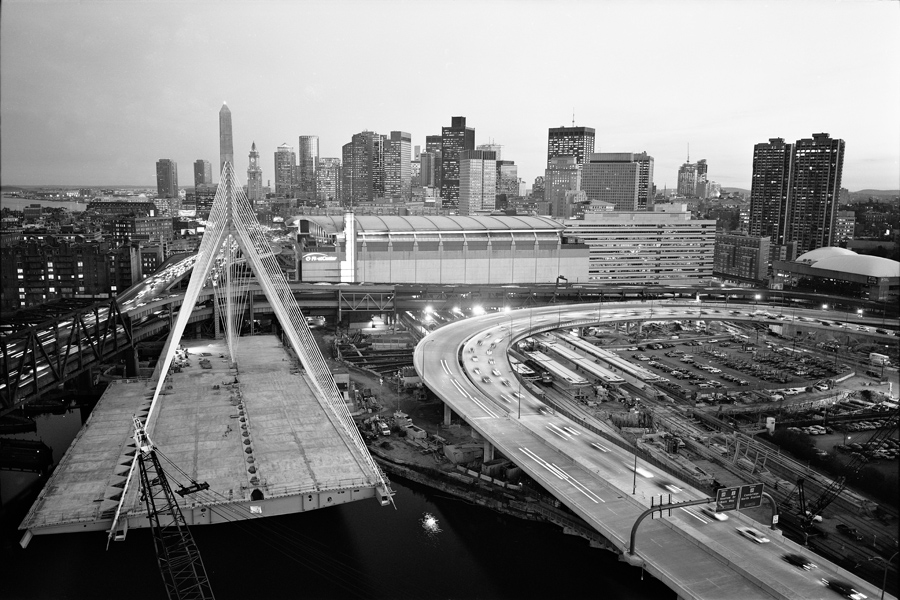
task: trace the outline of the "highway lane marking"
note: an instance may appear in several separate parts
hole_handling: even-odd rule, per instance
[[[452,375],[452,374],[447,363],[445,359],[441,359],[440,362],[443,369],[447,375]]]
[[[546,426],[550,431],[558,436],[563,439],[572,439],[572,436],[565,431],[554,424],[552,422]]]
[[[705,524],[710,522],[698,515],[695,511],[688,508],[681,508],[681,511],[682,510],[698,520]]]
[[[570,475],[563,469],[553,463],[550,463],[543,459],[527,448],[519,447],[519,450],[531,458],[536,462],[555,475],[561,480],[565,481],[573,485],[578,491],[584,495],[594,503],[605,502],[605,501],[579,481]]]

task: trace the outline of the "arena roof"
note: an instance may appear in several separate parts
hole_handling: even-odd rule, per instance
[[[845,273],[849,273],[871,277],[888,278],[900,278],[900,262],[881,257],[854,254],[852,255],[836,255],[818,260],[812,265],[814,268]]]
[[[517,216],[403,216],[388,215],[384,216],[363,215],[355,217],[359,233],[421,232],[495,231],[528,230],[560,231],[564,229],[563,224],[547,217]],[[300,215],[290,218],[289,224],[294,225],[299,221],[304,219],[315,223],[327,231],[335,233],[343,231],[343,216]]]
[[[848,249],[837,247],[822,247],[810,251],[803,254],[796,259],[796,262],[811,264],[826,258],[838,256],[853,255],[857,255],[857,253]]]

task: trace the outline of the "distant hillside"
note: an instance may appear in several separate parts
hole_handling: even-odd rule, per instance
[[[855,191],[850,193],[851,196],[855,195],[870,196],[884,196],[888,197],[900,195],[900,190],[883,190],[865,189],[863,190]]]

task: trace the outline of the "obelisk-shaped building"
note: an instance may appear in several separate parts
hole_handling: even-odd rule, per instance
[[[223,106],[220,110],[219,115],[220,145],[220,168],[219,173],[221,174],[223,166],[226,161],[234,166],[234,158],[232,128],[231,113],[227,106],[223,102]]]

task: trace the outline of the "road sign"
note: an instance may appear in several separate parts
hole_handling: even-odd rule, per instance
[[[764,484],[760,483],[735,487],[717,489],[716,500],[716,512],[722,512],[739,509],[753,508],[761,505]]]
[[[731,488],[721,488],[717,490],[716,499],[716,511],[721,512],[733,510],[737,509],[738,498],[740,491],[740,487],[733,487]]]
[[[740,495],[738,505],[738,509],[752,508],[760,506],[762,502],[763,484],[761,483],[756,484],[741,486]]]

